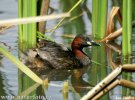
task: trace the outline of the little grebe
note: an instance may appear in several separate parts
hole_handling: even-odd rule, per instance
[[[87,66],[90,62],[90,58],[83,52],[83,48],[85,47],[92,46],[99,46],[99,44],[98,44],[91,39],[91,38],[86,35],[77,35],[74,39],[71,46],[72,50],[69,49],[61,45],[54,42],[49,41],[45,40],[40,41],[39,44],[40,47],[36,49],[37,51],[37,53],[38,57],[39,57],[46,62],[48,66],[56,69],[62,69],[62,68],[66,69],[79,68],[85,66]]]

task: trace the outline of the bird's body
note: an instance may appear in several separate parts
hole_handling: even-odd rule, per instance
[[[45,62],[49,62],[50,65],[49,66],[56,69],[63,68],[65,69],[70,68],[68,69],[75,67],[73,68],[78,67],[82,67],[82,63],[76,58],[71,50],[62,46],[62,45],[57,44],[57,43],[44,40],[45,41],[41,41],[46,45],[37,49],[38,54],[41,58],[45,60]]]

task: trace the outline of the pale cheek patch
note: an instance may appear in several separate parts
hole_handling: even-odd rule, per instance
[[[87,42],[88,45],[92,45],[91,42]]]

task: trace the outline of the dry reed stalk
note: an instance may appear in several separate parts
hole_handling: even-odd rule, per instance
[[[133,89],[135,89],[135,83],[124,79],[120,79],[120,80],[119,84],[126,87]]]
[[[119,53],[120,55],[122,53],[122,49],[121,46],[118,45],[113,43],[114,44],[109,44],[111,43],[107,44],[106,44],[110,49],[114,51]]]
[[[109,91],[119,84],[119,80],[118,79],[114,81],[104,89],[101,91],[90,100],[97,100],[104,95]]]
[[[117,64],[113,62],[112,57],[112,50],[119,53],[120,55],[121,53],[121,47],[119,45],[112,43],[114,44],[106,44],[107,46],[107,53],[109,60],[108,60],[110,65],[114,71],[115,67],[116,69],[117,67],[118,66],[121,64]]]
[[[121,17],[120,8],[119,7],[114,7],[112,8],[110,15],[108,19],[110,20],[108,21],[107,31],[106,31],[106,34],[107,36],[104,39],[101,40],[101,42],[105,42],[105,41],[108,42],[108,40],[114,39],[114,38],[119,36],[116,30],[116,33],[111,33],[114,32],[114,18],[117,15],[118,18],[121,25],[122,17]],[[114,35],[114,36],[113,35]],[[115,36],[116,35],[116,36]],[[113,37],[112,37],[113,36]]]
[[[110,13],[110,15],[108,19],[109,19],[106,33],[107,35],[113,32],[114,30],[114,21],[113,20],[115,16],[118,12],[119,11],[119,7],[113,7]]]
[[[72,38],[72,39],[76,37],[73,35],[63,34],[62,37],[71,38]]]
[[[109,64],[111,66],[112,70],[113,70],[118,67],[117,66],[119,66],[120,64],[117,64],[113,62],[113,60],[112,60],[112,50],[116,51],[117,52],[118,51],[119,52],[119,50],[117,50],[117,48],[116,48],[114,46],[112,47],[112,45],[109,44],[106,44],[108,48],[107,48],[108,61],[109,61]],[[115,49],[114,49],[115,48]],[[116,49],[116,50],[115,50]]]
[[[107,55],[108,61],[108,65],[111,66],[112,70],[113,70],[118,67],[114,64],[116,63],[113,63],[112,58],[112,52],[111,48],[108,47],[107,50]],[[107,43],[106,45],[108,45]]]
[[[41,8],[40,15],[47,15],[49,6],[50,0],[42,0],[42,4]],[[44,22],[39,22],[38,28],[39,32],[43,33],[44,34],[45,33],[46,21]]]
[[[12,25],[5,26],[4,24],[4,26],[0,26],[0,34],[3,34],[4,31],[14,26]]]
[[[117,11],[116,15],[118,19],[119,23],[121,26],[122,28],[122,16],[120,10],[118,10],[118,13]]]
[[[107,42],[112,40],[118,37],[122,34],[122,28],[121,28],[116,31],[111,33],[103,39],[98,42]],[[135,21],[132,22],[132,27],[135,27]]]
[[[63,18],[68,17],[71,15],[68,13],[64,13],[62,14],[56,14],[44,16],[30,17],[26,18],[22,18],[14,19],[4,20],[0,21],[0,26],[5,25],[10,25],[8,26],[13,25],[23,24],[37,22],[49,20],[60,18],[61,18],[65,17]]]
[[[118,79],[114,81],[104,89],[98,93],[95,97],[92,98],[92,100],[97,100],[104,95],[109,91],[115,87],[115,86],[120,85],[133,89],[135,89],[135,83],[124,79]]]
[[[120,74],[122,70],[122,66],[121,66],[119,67],[118,67],[114,70],[105,78],[99,83],[91,90],[85,95],[80,99],[82,100],[87,100],[91,98],[97,93],[101,90],[115,78]]]
[[[116,31],[111,33],[103,39],[99,42],[107,42],[112,40],[117,37],[121,35],[122,31],[122,28],[121,28]]]
[[[118,29],[117,31],[113,32],[114,30],[114,21],[113,20],[116,15],[118,19],[121,26],[122,26],[122,17],[120,12],[119,7],[113,7],[110,14],[108,23],[107,30],[106,32],[107,36],[101,40],[99,41],[102,42],[107,42],[113,40],[118,37],[122,34],[122,28]],[[132,22],[132,27],[134,27],[135,25],[135,21]]]
[[[48,78],[47,78],[43,80],[43,85],[45,89],[49,89],[48,88],[49,83],[48,85],[49,81]]]
[[[122,67],[122,69],[128,70],[135,71],[135,64],[124,64]]]

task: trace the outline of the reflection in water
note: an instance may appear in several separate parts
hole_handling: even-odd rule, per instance
[[[10,73],[10,71],[8,71],[5,69],[4,68],[3,63],[2,65],[3,60],[2,62],[3,58],[0,54],[0,88],[1,86],[0,91],[0,96],[5,96],[8,95],[13,96],[14,94],[12,90],[13,90],[13,86],[12,88],[11,83],[8,82],[11,81],[12,82],[10,78],[5,74]],[[2,97],[0,97],[0,98],[1,98]]]
[[[110,67],[111,65],[113,70],[114,69],[120,65],[126,64],[130,64],[133,63],[134,59],[131,55],[127,56],[123,58],[122,56],[121,58],[121,45],[119,45],[115,43],[110,43],[112,44],[107,44],[107,47],[109,47],[107,50],[108,55],[109,59]],[[111,91],[112,95],[110,98],[123,97],[129,96],[133,96],[135,95],[130,87],[125,87],[118,86],[116,87]],[[128,70],[123,70],[122,73],[121,77],[122,76],[120,79],[121,79],[121,78],[126,80],[130,82],[132,82],[135,80],[132,78],[133,74],[132,73],[127,71]]]
[[[103,78],[105,78],[108,73],[109,66],[108,68],[107,65],[107,55],[105,43],[104,45],[103,42],[99,48],[95,47],[92,48],[92,60],[98,63],[92,63],[92,69],[88,71],[90,72],[88,73],[89,75],[89,81],[90,83],[95,85],[99,83]],[[103,100],[108,100],[109,99],[109,95],[108,94],[106,95],[102,98],[100,99]]]
[[[5,96],[6,94],[6,93],[3,87],[5,87],[3,83],[3,78],[1,73],[3,72],[0,70],[0,92],[0,96]],[[0,54],[0,68],[1,70],[2,64],[2,58],[3,58]]]
[[[0,14],[3,14],[5,12],[1,11],[0,10]]]
[[[88,71],[90,67],[87,68],[79,69],[74,70],[71,77],[71,83],[75,91],[81,95],[79,96],[82,96],[86,94],[92,87],[92,85],[90,85],[90,83],[84,80],[83,77],[83,76],[86,72],[87,69]]]
[[[87,81],[83,79],[83,75],[87,72],[86,71],[90,69],[90,66],[85,67],[78,69],[69,70],[63,69],[51,69],[45,68],[45,66],[42,66],[45,64],[40,64],[45,62],[41,59],[36,58],[38,59],[36,59],[35,56],[33,60],[32,58],[27,59],[29,58],[25,56],[24,58],[23,56],[23,61],[25,64],[26,65],[31,68],[31,70],[35,72],[37,74],[43,79],[49,78],[48,79],[50,83],[53,82],[57,83],[58,82],[63,82],[69,80],[71,77],[71,86],[69,87],[73,87],[76,93],[80,94],[80,96],[82,96],[90,90],[91,86]],[[41,87],[37,89],[37,90],[39,94],[35,94],[38,95],[43,95],[43,90]],[[30,67],[34,65],[34,66],[38,66],[38,69],[37,67],[35,68]],[[22,85],[27,84],[27,82],[26,80],[24,84],[24,81]]]

